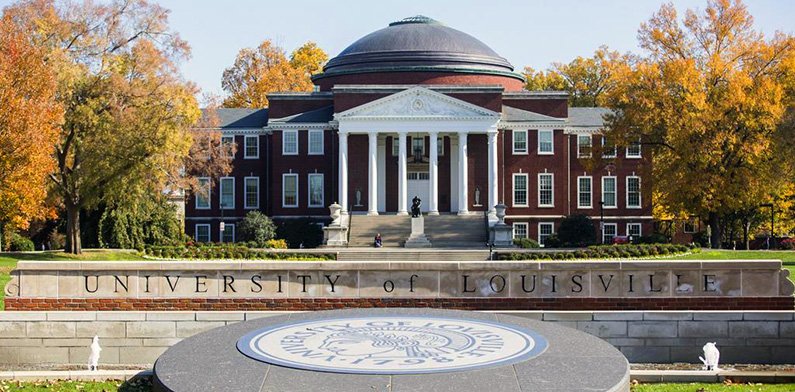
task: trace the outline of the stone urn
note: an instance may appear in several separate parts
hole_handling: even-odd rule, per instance
[[[506,205],[502,203],[495,205],[495,207],[496,215],[498,219],[500,224],[504,224],[504,219],[506,215]]]
[[[341,206],[335,202],[329,206],[330,214],[331,219],[332,217],[332,224],[335,225],[339,225],[340,223],[341,210]]]

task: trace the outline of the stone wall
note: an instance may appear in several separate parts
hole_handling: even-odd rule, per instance
[[[666,312],[637,311],[631,312],[600,312],[502,311],[501,313],[559,323],[599,336],[617,347],[634,363],[697,362],[704,342],[716,342],[721,354],[721,363],[795,363],[795,311]],[[277,312],[88,312],[0,312],[0,364],[86,363],[92,336],[98,335],[103,349],[100,363],[108,364],[151,364],[165,350],[182,339],[207,330],[245,320],[282,314]]]

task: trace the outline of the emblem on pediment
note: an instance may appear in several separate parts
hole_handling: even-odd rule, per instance
[[[369,103],[342,113],[340,117],[392,117],[411,116],[452,117],[492,117],[496,114],[484,108],[429,90],[421,88],[414,88]]]

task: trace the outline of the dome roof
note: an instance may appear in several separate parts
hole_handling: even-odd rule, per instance
[[[513,66],[481,41],[461,31],[448,27],[433,19],[423,16],[415,16],[391,23],[387,27],[368,34],[350,45],[325,65],[322,73],[314,76],[314,80],[340,75],[385,72],[444,72],[501,75],[523,80],[522,76],[513,72]]]

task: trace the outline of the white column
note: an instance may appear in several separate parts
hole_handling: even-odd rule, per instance
[[[430,150],[429,157],[429,178],[430,182],[429,187],[429,215],[439,215],[438,206],[438,148],[437,143],[438,132],[429,132],[429,146]]]
[[[407,135],[406,131],[398,133],[399,144],[398,167],[398,211],[397,215],[408,215],[407,206],[408,200],[407,191],[407,147],[406,143]]]
[[[348,205],[348,154],[347,133],[339,132],[339,160],[338,164],[339,178],[338,191],[339,205],[340,203],[342,213],[347,214],[349,210]]]
[[[488,212],[490,216],[496,217],[496,213],[495,206],[499,203],[498,196],[498,168],[497,157],[498,153],[497,144],[497,139],[498,133],[496,129],[488,131],[487,135],[488,139],[488,185],[489,191],[488,195],[489,199]]]
[[[468,134],[465,132],[458,132],[459,139],[458,143],[459,161],[459,208],[458,213],[459,215],[468,214],[468,177],[467,168],[468,164],[467,153],[467,140]]]
[[[368,152],[369,156],[368,163],[368,172],[369,176],[368,185],[368,210],[367,215],[378,215],[378,207],[377,202],[378,188],[377,184],[378,182],[377,159],[377,139],[378,133],[373,131],[368,133],[369,141],[369,147]]]

